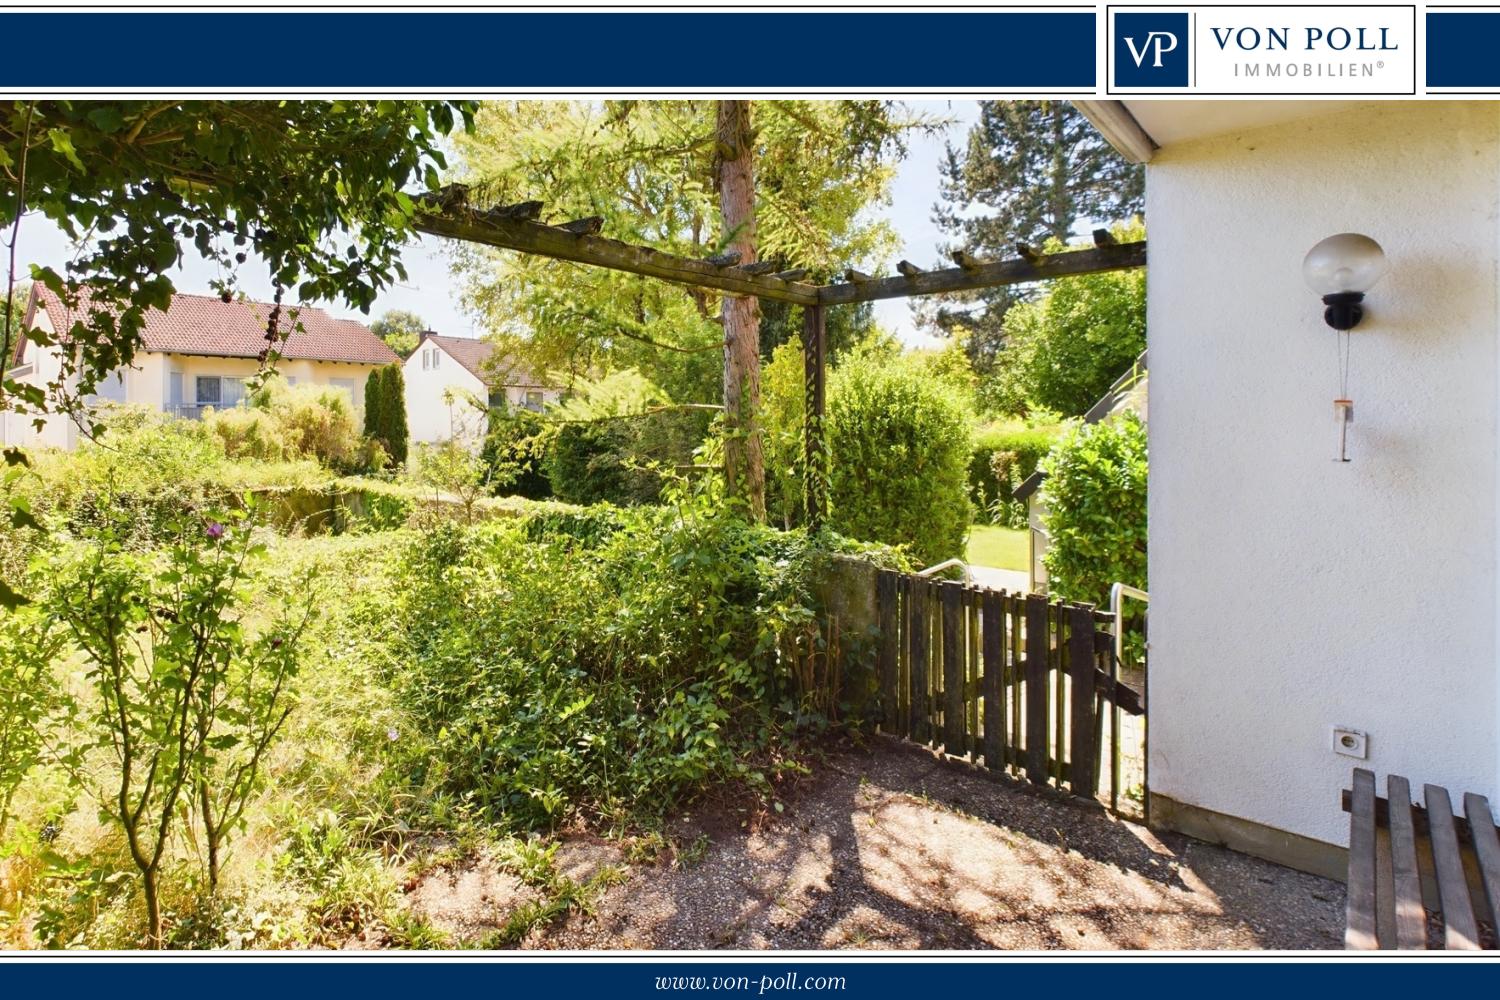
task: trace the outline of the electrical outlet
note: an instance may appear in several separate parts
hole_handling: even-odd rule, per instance
[[[1352,758],[1363,760],[1368,758],[1368,734],[1363,731],[1347,727],[1335,726],[1332,731],[1332,748],[1335,753]]]

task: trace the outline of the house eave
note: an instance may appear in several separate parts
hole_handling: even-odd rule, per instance
[[[1143,128],[1123,101],[1113,100],[1098,101],[1075,101],[1075,106],[1116,150],[1131,163],[1143,164],[1150,161],[1159,147],[1158,143]]]

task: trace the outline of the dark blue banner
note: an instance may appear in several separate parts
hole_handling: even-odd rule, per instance
[[[67,996],[86,991],[131,991],[148,980],[153,995],[181,996],[208,990],[216,1000],[347,996],[428,997],[446,994],[478,997],[595,996],[612,1000],[698,996],[757,998],[818,997],[888,997],[904,1000],[931,995],[937,985],[946,996],[981,996],[986,994],[1068,996],[1087,989],[1116,1000],[1154,1000],[1177,989],[1237,996],[1295,996],[1354,991],[1380,996],[1405,991],[1464,988],[1493,992],[1498,967],[1493,963],[1397,964],[1328,960],[1319,963],[1240,960],[1232,969],[1218,963],[1159,964],[1079,957],[1068,963],[1018,958],[1008,961],[923,963],[914,956],[893,960],[872,958],[814,963],[796,960],[714,963],[648,958],[628,962],[532,957],[502,964],[453,959],[424,962],[379,960],[337,961],[308,957],[298,960],[251,962],[228,957],[192,962],[12,962],[0,967],[0,981],[9,997]]]
[[[233,89],[366,91],[443,88],[459,91],[495,89],[693,89],[718,92],[773,88],[816,91],[934,89],[971,92],[1001,89],[1088,90],[1095,84],[1095,13],[1088,11],[911,13],[472,13],[0,13],[0,37],[9,41],[0,68],[0,89]]]
[[[1429,12],[1426,17],[1427,88],[1465,88],[1478,90],[1500,88],[1500,60],[1497,56],[1497,47],[1500,43],[1500,13],[1490,12]]]

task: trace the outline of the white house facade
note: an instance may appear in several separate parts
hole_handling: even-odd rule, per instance
[[[1500,507],[1497,396],[1500,358],[1500,105],[1492,103],[1084,102],[1084,110],[1119,149],[1147,162],[1148,321],[1151,368],[1149,767],[1152,817],[1168,826],[1335,875],[1348,827],[1338,801],[1355,765],[1404,776],[1500,800],[1500,592],[1496,572]],[[1342,391],[1336,333],[1323,321],[1324,305],[1303,281],[1302,258],[1319,240],[1344,231],[1367,234],[1382,245],[1390,269],[1365,297],[1365,318],[1349,335],[1350,462],[1337,461],[1333,400]],[[1367,734],[1365,757],[1337,753],[1335,726]]]
[[[403,370],[409,433],[412,443],[436,443],[454,439],[476,448],[486,434],[488,410],[495,407],[540,411],[545,404],[559,400],[562,391],[543,383],[498,355],[492,343],[472,338],[442,336],[430,331],[422,333],[416,350],[405,361]]]
[[[141,405],[194,420],[208,408],[221,409],[238,404],[243,397],[245,381],[257,373],[270,304],[238,301],[226,303],[215,297],[178,294],[167,311],[148,311],[143,346],[129,366],[114,373],[95,389],[97,400]],[[362,407],[365,381],[370,371],[399,358],[362,323],[334,318],[319,308],[299,306],[295,318],[301,328],[293,330],[285,339],[277,371],[292,384],[330,385],[347,391],[356,408]],[[55,381],[61,372],[67,334],[83,305],[72,311],[52,293],[34,284],[25,326],[52,333],[55,344],[44,348],[22,336],[9,361],[9,375],[20,382],[43,386]],[[74,421],[60,416],[50,417],[38,431],[30,414],[0,413],[0,442],[13,445],[73,448],[80,434]]]

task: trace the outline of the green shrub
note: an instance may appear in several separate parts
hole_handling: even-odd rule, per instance
[[[138,408],[113,408],[104,418],[98,440],[86,442],[73,452],[40,451],[32,457],[32,474],[17,477],[5,486],[5,492],[26,502],[39,518],[73,534],[83,534],[115,522],[114,513],[124,514],[117,529],[131,537],[134,546],[147,547],[169,536],[172,525],[187,516],[212,508],[239,506],[246,491],[322,489],[334,480],[329,471],[311,459],[276,461],[226,455],[223,428],[244,419],[242,410],[222,411],[235,414],[220,425],[218,413],[204,421],[186,421]],[[6,559],[11,546],[0,543],[0,559]],[[252,426],[261,426],[259,418],[248,418]]]
[[[804,495],[804,474],[805,466],[803,428],[805,405],[805,381],[803,352],[799,342],[789,341],[777,346],[761,373],[761,422],[763,438],[767,513],[772,522],[786,528],[802,524],[805,516]]]
[[[1012,498],[1013,491],[1032,474],[1062,434],[1063,426],[1058,424],[1029,425],[1018,421],[1005,421],[988,424],[976,430],[973,437],[968,470],[969,494],[978,518],[983,522],[1011,528],[1024,528],[1027,524],[1026,503]]]
[[[220,441],[226,458],[262,461],[279,461],[289,459],[310,459],[339,472],[362,470],[371,457],[358,430],[351,403],[345,391],[331,386],[307,385],[291,386],[278,378],[269,380],[249,397],[245,406],[206,412],[201,423]]]
[[[693,464],[693,453],[708,433],[713,417],[705,410],[668,410],[558,425],[550,444],[544,466],[555,496],[564,502],[583,505],[605,502],[621,505],[657,503],[676,466]]]
[[[553,438],[545,467],[547,477],[557,498],[565,502],[586,505],[602,502],[625,503],[627,495],[627,472],[623,463],[624,437],[616,432],[613,420],[587,423],[570,423],[559,426]]]
[[[492,470],[510,469],[515,477],[508,485],[493,477],[498,492],[534,499],[545,499],[554,495],[547,472],[547,463],[552,441],[551,429],[540,414],[525,409],[509,410],[498,407],[489,411],[487,432],[481,451],[481,460]]]
[[[1083,415],[1146,348],[1146,276],[1144,268],[1059,278],[1048,283],[1040,297],[1012,305],[1003,318],[1006,346],[997,356],[995,375],[980,388],[984,409],[1005,413],[1026,413],[1040,407],[1069,415]],[[1145,239],[1145,228],[1138,222],[1112,228],[1121,242]],[[1068,249],[1056,240],[1047,243],[1049,253]]]
[[[147,910],[147,942],[158,948],[164,939],[160,886],[170,843],[184,827],[192,827],[194,846],[203,851],[209,893],[218,889],[224,845],[261,786],[265,754],[276,740],[290,710],[290,688],[301,662],[301,641],[312,614],[305,580],[299,591],[302,607],[257,608],[258,627],[250,624],[250,587],[263,547],[255,542],[244,513],[230,511],[182,521],[163,552],[142,554],[126,548],[111,522],[80,543],[59,545],[42,574],[48,586],[43,598],[69,651],[83,660],[93,691],[87,707],[92,726],[77,747],[57,747],[58,757],[108,747],[113,762],[95,793],[103,813],[125,838],[141,879]],[[59,642],[46,634],[22,656],[48,663],[58,654]]]
[[[281,422],[266,409],[250,407],[236,407],[225,410],[205,412],[204,422],[220,440],[227,458],[266,461],[281,461],[288,457],[288,447]]]
[[[848,358],[831,376],[825,429],[830,455],[830,526],[840,533],[858,539],[908,547],[916,560],[929,564],[960,555],[971,518],[967,489],[971,415],[949,387],[926,376],[908,361],[861,354]]]
[[[1045,559],[1051,592],[1063,598],[1101,605],[1107,601],[1110,586],[1119,581],[1144,590],[1147,580],[1147,437],[1145,425],[1135,413],[1126,412],[1102,423],[1078,426],[1068,432],[1043,462],[1048,504],[1043,523],[1051,538]]]
[[[468,527],[448,523],[413,538],[400,555],[387,614],[397,627],[388,680],[418,731],[405,750],[413,781],[450,789],[494,822],[521,828],[551,826],[578,812],[613,819],[663,811],[710,779],[760,780],[750,762],[805,705],[788,665],[817,649],[808,577],[815,556],[803,536],[745,523],[716,497],[674,497],[672,505],[615,512],[613,528],[559,533],[515,521],[495,521]]]

